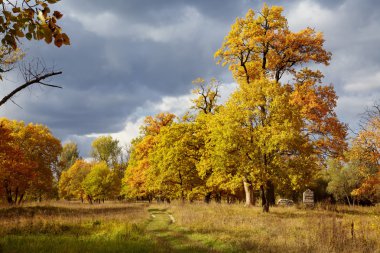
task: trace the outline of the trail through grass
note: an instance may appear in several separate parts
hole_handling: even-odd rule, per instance
[[[68,202],[54,202],[42,204],[29,204],[18,207],[0,207],[0,252],[76,252],[80,253],[93,252],[178,252],[182,253],[193,252],[214,252],[229,253],[247,252],[318,253],[323,252],[366,253],[373,252],[380,253],[380,207],[356,208],[340,207],[335,211],[328,211],[318,208],[311,210],[273,207],[269,214],[263,214],[260,207],[246,208],[239,205],[193,203],[189,204],[174,203],[170,204],[125,203],[113,202],[97,205],[90,205]]]
[[[152,208],[148,210],[151,217],[147,225],[146,230],[154,235],[160,242],[168,248],[164,249],[168,252],[217,252],[210,249],[205,245],[195,240],[190,239],[189,232],[183,230],[175,225],[175,218],[168,212],[166,208],[162,209]]]

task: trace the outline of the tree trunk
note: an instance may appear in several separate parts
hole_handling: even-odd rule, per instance
[[[12,194],[11,190],[6,188],[7,198],[8,205],[9,204],[13,204],[13,201]]]
[[[12,205],[13,204],[13,200],[11,195],[7,195],[7,200],[8,204]]]
[[[260,188],[261,192],[262,202],[263,212],[269,212],[269,204],[267,196],[267,191],[264,186],[265,185],[261,185]]]
[[[346,193],[346,198],[349,206],[351,206],[351,203],[348,195]]]
[[[245,179],[243,181],[245,196],[245,206],[247,206],[247,207],[255,205],[255,199],[253,193],[253,188],[252,184],[249,180]]]
[[[215,195],[215,202],[220,204],[222,200],[222,196],[221,192],[216,192]]]
[[[209,192],[205,195],[204,200],[204,202],[208,204],[209,204],[211,200],[211,196],[212,194],[213,193]]]
[[[275,204],[275,189],[273,184],[272,181],[269,180],[267,183],[267,192],[266,194],[267,200],[270,206],[274,206]]]
[[[24,195],[23,193],[22,193],[19,198],[18,203],[19,206],[22,202]]]
[[[185,191],[181,190],[181,197],[183,205],[185,202],[185,197],[184,192]],[[182,185],[181,184],[181,186],[182,186]]]
[[[17,203],[18,198],[18,194],[19,190],[18,189],[20,188],[16,187],[15,195],[15,199],[14,202]]]
[[[92,197],[89,195],[87,195],[87,198],[90,204],[93,204]]]

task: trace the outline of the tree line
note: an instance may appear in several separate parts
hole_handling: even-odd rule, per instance
[[[165,111],[153,117],[148,115],[141,127],[140,136],[132,141],[128,158],[123,157],[118,141],[109,136],[101,136],[92,143],[92,159],[91,163],[79,158],[76,145],[72,143],[61,146],[45,127],[2,119],[1,124],[1,152],[0,177],[3,187],[1,194],[13,202],[26,194],[32,198],[50,192],[55,182],[60,198],[87,200],[91,203],[111,199],[129,199],[170,201],[176,199],[191,201],[202,200],[206,202],[225,200],[229,202],[244,201],[247,206],[255,205],[259,199],[265,213],[274,204],[277,195],[298,200],[305,188],[314,189],[317,199],[332,198],[351,204],[358,203],[375,203],[379,201],[380,169],[380,109],[376,104],[366,112],[361,129],[349,143],[347,139],[347,125],[339,121],[335,112],[337,98],[333,85],[323,85],[323,73],[317,69],[318,64],[328,65],[332,55],[324,47],[323,34],[308,27],[296,33],[289,29],[282,7],[265,5],[260,12],[249,10],[245,17],[237,18],[215,56],[219,64],[229,68],[238,86],[223,105],[218,103],[220,83],[214,79],[207,81],[200,79],[195,80],[193,105],[186,114],[180,117]],[[47,140],[42,145],[39,138],[33,142],[32,134],[16,134],[21,130],[29,126],[44,129]],[[26,144],[44,146],[39,154],[35,148],[27,148]],[[37,175],[37,171],[47,179],[43,182]],[[44,184],[52,187],[38,189]],[[35,157],[40,159],[41,163],[36,163]]]

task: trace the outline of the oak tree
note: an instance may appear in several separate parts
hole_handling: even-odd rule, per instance
[[[265,5],[260,12],[248,11],[245,18],[238,18],[232,26],[221,47],[215,54],[218,62],[228,66],[234,77],[244,91],[257,91],[256,96],[250,99],[256,103],[252,110],[261,114],[261,120],[252,125],[255,130],[257,126],[274,127],[280,126],[286,128],[286,124],[281,123],[282,119],[277,122],[271,116],[272,97],[264,91],[266,87],[257,84],[263,84],[285,90],[289,96],[286,100],[286,105],[293,110],[292,114],[299,115],[300,126],[297,134],[301,134],[309,140],[308,145],[314,146],[314,151],[318,150],[321,158],[331,155],[336,156],[341,155],[346,146],[344,140],[346,133],[346,126],[338,120],[334,111],[336,104],[336,96],[332,86],[325,86],[321,85],[322,74],[318,71],[313,71],[306,68],[299,68],[308,63],[320,63],[328,65],[332,54],[324,49],[324,41],[322,33],[317,32],[313,29],[307,28],[298,32],[291,32],[288,26],[286,18],[282,15],[283,8],[276,6],[270,7]],[[268,210],[269,203],[274,204],[274,182],[269,176],[267,182],[261,182],[263,209]],[[293,76],[294,80],[287,84],[281,84],[281,78],[285,75]],[[265,135],[271,132],[271,128],[261,133]],[[262,159],[266,160],[265,151],[262,155]],[[292,156],[299,156],[303,153],[297,153]],[[291,114],[282,116],[288,118]],[[292,121],[292,117],[285,119]],[[268,119],[270,124],[266,126]],[[267,145],[264,140],[263,145]]]

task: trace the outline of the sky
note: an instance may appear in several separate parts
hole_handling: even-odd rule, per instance
[[[28,61],[38,58],[43,60],[47,66],[63,71],[62,75],[52,78],[49,83],[62,86],[63,90],[36,86],[21,93],[13,99],[17,104],[10,102],[0,107],[0,117],[4,117],[47,125],[62,142],[77,141],[82,157],[88,157],[92,140],[98,136],[109,134],[120,141],[121,145],[126,145],[139,134],[139,128],[145,116],[167,111],[180,115],[191,106],[192,80],[202,76],[207,80],[214,77],[222,82],[222,102],[237,87],[228,69],[217,65],[213,55],[222,43],[236,17],[243,17],[248,9],[260,10],[265,1],[254,0],[111,0],[62,0],[52,8],[61,11],[64,15],[61,21],[62,29],[70,36],[71,46],[58,48],[39,42],[24,41],[23,45]],[[296,32],[308,26],[324,33],[326,49],[333,53],[330,66],[317,66],[325,75],[324,81],[326,85],[333,84],[339,97],[336,110],[340,120],[348,124],[352,130],[357,130],[360,113],[380,99],[380,1],[374,0],[313,0],[275,1],[266,1],[267,5],[282,5],[291,30]],[[10,74],[2,84],[0,96],[22,81],[17,71]]]

